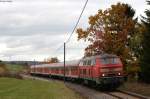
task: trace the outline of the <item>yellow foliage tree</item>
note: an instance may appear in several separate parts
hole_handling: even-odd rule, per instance
[[[59,62],[58,58],[56,57],[52,57],[50,58],[44,59],[44,63],[55,63]]]
[[[82,39],[86,41],[90,41],[91,44],[85,49],[85,56],[89,56],[98,54],[105,53],[115,54],[119,56],[121,56],[120,57],[124,64],[126,64],[128,60],[132,60],[132,52],[130,49],[130,40],[133,36],[137,30],[137,28],[136,28],[138,25],[137,18],[134,19],[134,16],[135,12],[133,8],[130,5],[122,3],[117,3],[116,5],[112,5],[111,8],[109,8],[105,10],[104,11],[100,10],[94,16],[90,16],[89,19],[89,27],[85,30],[81,28],[78,28],[77,31],[78,36],[78,40]]]

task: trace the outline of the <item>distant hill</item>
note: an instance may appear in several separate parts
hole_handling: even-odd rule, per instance
[[[4,61],[5,63],[12,64],[23,65],[28,66],[38,64],[42,64],[42,62],[36,61]]]

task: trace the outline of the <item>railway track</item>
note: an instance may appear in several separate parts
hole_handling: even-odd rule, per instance
[[[117,97],[119,93],[119,95],[120,99],[150,99],[150,97],[145,96],[138,94],[130,92],[118,90],[119,91],[111,93],[109,94],[113,95]],[[124,98],[125,95],[127,98]]]
[[[87,95],[88,93],[87,99],[148,99],[149,98],[145,98],[137,96],[122,92],[118,91],[108,92],[103,92],[96,90],[93,89],[85,86],[75,84],[69,83],[67,83],[67,86],[72,89],[79,93],[82,93],[80,94],[84,95],[84,91],[86,91]],[[91,96],[91,92],[93,92],[92,94]],[[92,95],[92,98],[91,97]]]
[[[109,92],[108,94],[115,97],[119,99],[144,99],[136,96],[135,96],[124,93],[117,91],[113,92]]]
[[[146,97],[137,95],[133,95],[125,92],[119,91],[107,92],[103,92],[96,90],[93,89],[85,86],[74,83],[68,82],[66,82],[65,85],[70,88],[74,90],[78,93],[85,97],[87,99],[150,99],[149,97]],[[50,80],[55,82],[56,81],[61,81],[59,80],[55,80],[54,78],[54,80],[47,78],[31,76],[23,75],[23,77],[28,78],[40,80],[46,81],[50,81]],[[63,82],[62,80],[61,82]]]

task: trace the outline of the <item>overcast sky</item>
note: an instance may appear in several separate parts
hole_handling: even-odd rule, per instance
[[[86,0],[12,0],[12,2],[0,2],[0,14],[1,12],[0,19],[0,59],[3,60],[35,60],[43,60],[48,57],[57,56],[61,61],[63,58],[63,46],[60,50],[56,51],[55,51],[68,37],[70,33],[71,33],[74,26]],[[89,0],[87,6],[79,24],[78,27],[81,27],[86,28],[88,25],[88,18],[90,15],[94,15],[98,10],[99,9],[105,9],[118,2],[122,2],[130,4],[136,11],[136,16],[140,17],[141,14],[144,15],[144,12],[147,7],[145,0]],[[77,37],[74,32],[74,34],[70,41],[67,45],[67,60],[77,59],[82,57],[84,54],[84,49],[87,45],[88,44],[83,41],[77,41]]]

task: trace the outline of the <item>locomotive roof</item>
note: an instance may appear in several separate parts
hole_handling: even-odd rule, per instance
[[[32,68],[37,67],[63,67],[64,66],[64,62],[60,62],[58,63],[45,64],[33,65],[32,64],[31,68],[34,67]],[[77,66],[79,64],[80,60],[74,60],[70,61],[66,61],[65,65],[66,63],[66,66],[71,66],[69,67],[73,66]]]
[[[119,57],[113,54],[102,54],[100,55],[92,56],[83,58],[80,60],[78,60],[66,61],[66,68],[68,66],[72,67],[70,66],[75,66],[79,65],[80,61],[83,60],[90,59],[101,58],[114,57]],[[64,62],[60,62],[58,63],[45,64],[33,65],[32,64],[31,68],[34,67],[32,68],[37,67],[63,67],[64,66]]]
[[[83,60],[86,59],[90,59],[101,58],[114,57],[118,58],[117,57],[119,56],[112,54],[100,54],[102,55],[98,55],[87,57],[83,58]]]

